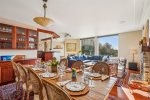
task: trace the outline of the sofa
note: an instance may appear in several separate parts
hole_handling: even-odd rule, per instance
[[[104,56],[100,55],[96,56],[98,55],[90,56],[85,55],[81,55],[79,56],[69,56],[67,57],[68,61],[68,67],[70,68],[74,62],[80,60],[84,62],[84,63],[92,61],[92,62],[105,61],[106,62],[109,58],[109,56],[107,55]]]

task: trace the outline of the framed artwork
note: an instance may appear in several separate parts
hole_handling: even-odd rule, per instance
[[[76,52],[76,43],[66,43],[66,51],[69,52]]]

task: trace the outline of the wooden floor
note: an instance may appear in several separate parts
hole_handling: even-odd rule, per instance
[[[121,87],[114,86],[110,93],[110,96],[114,98],[116,100],[130,100],[128,98]],[[127,69],[127,73],[128,71],[126,78],[125,76],[124,84],[121,86],[124,87],[128,88],[128,82],[130,74],[131,73],[140,73],[138,71],[134,71],[130,70]],[[141,95],[137,94],[134,93],[133,95],[135,99],[136,100],[150,100],[150,98],[147,98]]]

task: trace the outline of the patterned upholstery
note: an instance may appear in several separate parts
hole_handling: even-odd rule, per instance
[[[71,100],[73,99],[69,96],[71,95],[69,95],[60,87],[49,81],[45,80],[43,80],[43,83],[45,87],[47,95],[48,100]]]

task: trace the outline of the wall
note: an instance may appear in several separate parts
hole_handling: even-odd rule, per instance
[[[3,55],[26,55],[26,58],[33,58],[37,57],[37,50],[0,50],[0,56]],[[18,26],[31,29],[36,29],[36,27],[31,26],[21,23],[7,19],[3,18],[0,17],[0,22],[3,23],[7,24],[12,25]]]
[[[65,39],[65,43],[64,41],[65,45],[65,57],[66,57],[71,54],[73,54],[77,55],[80,50],[80,39]],[[67,52],[66,47],[67,49],[66,45],[67,46],[66,44],[68,43],[76,43],[76,51],[74,52]]]
[[[131,32],[121,33],[119,35],[119,53],[118,51],[119,57],[123,57],[127,58],[127,61],[130,62],[131,62],[133,57],[132,58],[131,49],[137,49],[138,53],[138,54],[135,55],[135,62],[139,62],[137,63],[140,64],[140,50],[139,41],[141,40],[142,36],[142,31],[135,31]]]
[[[26,58],[37,58],[37,50],[0,50],[0,56],[3,55],[26,55]]]

